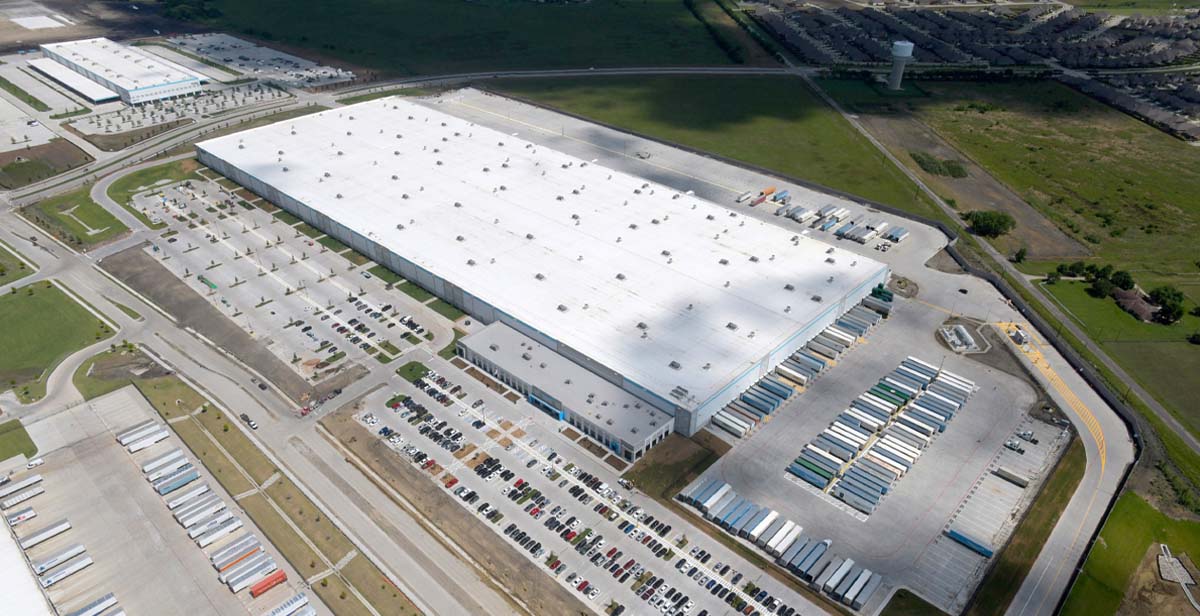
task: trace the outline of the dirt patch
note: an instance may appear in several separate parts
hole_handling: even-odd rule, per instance
[[[862,114],[860,119],[874,136],[886,145],[889,150],[943,198],[953,200],[960,211],[981,210],[1008,212],[1016,221],[1016,227],[1012,233],[999,239],[995,244],[1001,252],[1014,252],[1021,247],[1026,247],[1030,260],[1071,259],[1085,257],[1090,254],[1086,247],[1064,232],[1015,193],[949,144],[921,120],[907,112],[886,115]],[[960,161],[968,175],[964,178],[953,178],[931,175],[920,168],[910,154],[915,151],[927,153],[938,158]]]
[[[451,360],[450,364],[460,369],[466,368],[468,364],[460,358],[456,357]]]
[[[68,123],[62,124],[66,129],[91,143],[101,150],[109,152],[118,151],[174,129],[195,122],[190,118],[184,118],[156,125],[138,128],[130,131],[108,134],[88,134],[78,130]]]
[[[500,422],[500,426],[502,430],[507,431],[512,428],[514,424],[510,420],[505,419]]]
[[[254,366],[257,371],[277,386],[293,401],[306,400],[322,396],[324,392],[345,386],[361,377],[367,371],[349,371],[324,382],[318,387],[313,387],[298,375],[288,366],[214,307],[194,290],[144,252],[140,244],[105,258],[100,263],[102,268],[152,301],[178,319],[180,326],[192,328],[247,365]]]
[[[732,445],[706,429],[704,429],[693,435],[691,439],[705,448],[708,449],[718,456],[723,455],[732,449]]]
[[[513,445],[513,440],[507,437],[499,439],[498,444],[502,447],[506,448]]]
[[[507,389],[500,385],[496,382],[473,367],[469,367],[465,370],[467,374],[484,384],[489,389],[502,395],[507,394]]]
[[[454,458],[461,460],[472,454],[475,451],[476,447],[473,443],[468,443],[467,445],[458,451],[452,454]]]
[[[564,428],[560,433],[567,438],[572,441],[576,441],[580,438],[580,434],[569,428]]]
[[[912,298],[917,296],[919,292],[919,286],[913,281],[907,278],[900,276],[893,276],[888,282],[888,288],[896,294],[906,298]]]
[[[1157,556],[1160,552],[1159,543],[1152,543],[1131,578],[1130,585],[1126,590],[1123,602],[1117,612],[1117,616],[1143,616],[1149,614],[1188,614],[1194,612],[1179,584],[1162,580],[1158,572]],[[1176,554],[1196,580],[1197,570],[1186,555]]]
[[[397,457],[388,446],[350,418],[350,414],[340,412],[322,419],[320,423],[345,447],[355,454],[391,488],[402,495],[411,505],[428,519],[438,519],[437,528],[479,563],[481,576],[493,578],[527,604],[533,614],[588,614],[588,608],[555,580],[545,575],[529,575],[532,563],[456,502],[440,485]]]
[[[486,436],[493,440],[497,440],[501,433],[497,430],[491,429],[486,432]]]
[[[951,274],[962,274],[966,272],[950,255],[945,249],[941,249],[925,263],[925,267],[938,271]]]
[[[604,458],[608,453],[605,449],[591,440],[592,439],[585,438],[577,442],[588,451],[598,458]]]
[[[513,438],[519,439],[525,436],[526,432],[518,427],[510,433]]]
[[[511,402],[515,404],[519,401],[520,397],[514,392],[510,392],[506,394],[505,393],[504,398]]]
[[[620,473],[624,472],[628,468],[629,464],[620,458],[614,455],[609,455],[603,461]]]
[[[0,153],[0,187],[14,189],[48,178],[92,161],[92,157],[69,141],[58,137],[45,144]]]

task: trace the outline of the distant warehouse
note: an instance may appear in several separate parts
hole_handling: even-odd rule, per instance
[[[589,433],[629,460],[644,450],[644,443],[627,441],[659,437],[653,414],[636,409],[642,420],[619,421],[625,405],[635,398],[671,418],[674,430],[689,435],[700,429],[723,406],[869,294],[890,273],[882,263],[730,211],[703,199],[397,98],[387,98],[315,114],[197,144],[199,160],[484,322],[510,330],[460,342],[459,353],[505,379],[542,409],[565,420],[586,419]],[[629,395],[571,391],[554,382],[571,368],[548,361],[518,367],[510,354],[522,344],[538,345],[515,355],[527,365],[543,346]]]
[[[118,97],[127,104],[138,104],[198,93],[206,78],[183,67],[137,48],[118,44],[106,38],[94,38],[74,41],[41,45],[41,49],[45,57],[82,76],[100,87],[89,87],[44,62],[33,65],[36,69],[96,103]],[[106,90],[112,92],[111,96],[104,95]]]

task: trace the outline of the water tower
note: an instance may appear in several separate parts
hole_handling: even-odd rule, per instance
[[[905,66],[911,61],[914,47],[913,43],[908,41],[894,41],[891,52],[892,58],[892,68],[888,80],[888,89],[893,90],[900,90]]]

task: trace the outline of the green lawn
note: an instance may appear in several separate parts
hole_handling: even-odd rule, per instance
[[[1008,544],[1001,552],[998,560],[979,590],[971,607],[965,616],[996,616],[1004,614],[1040,551],[1082,478],[1086,463],[1086,459],[1082,443],[1078,439],[1074,439],[1051,477],[1047,481],[1037,499],[1027,513]]]
[[[1173,9],[1184,9],[1200,7],[1200,0],[1075,0],[1072,4],[1077,7],[1090,10],[1117,13],[1122,14],[1133,13],[1148,15],[1172,12]]]
[[[61,240],[76,247],[85,249],[104,242],[127,231],[127,227],[90,197],[90,185],[86,185],[73,191],[43,200],[22,210],[23,214]]]
[[[0,460],[6,460],[14,456],[23,454],[28,459],[33,458],[38,451],[36,446],[19,420],[13,419],[0,424]]]
[[[373,275],[386,283],[394,285],[403,281],[402,277],[394,272],[381,265],[377,265],[367,270]]]
[[[1070,593],[1061,613],[1065,616],[1091,616],[1116,613],[1132,575],[1152,543],[1166,543],[1175,554],[1185,553],[1194,559],[1200,552],[1200,523],[1173,519],[1158,511],[1135,493],[1127,492],[1119,498]]]
[[[913,184],[839,115],[818,98],[804,82],[794,77],[684,77],[594,78],[504,81],[488,84],[496,89],[622,128],[766,168],[922,214],[932,213],[932,208]],[[728,191],[730,199],[754,186],[721,186]]]
[[[186,159],[139,170],[123,176],[112,183],[106,191],[108,197],[129,211],[150,228],[155,229],[165,226],[165,224],[152,225],[148,217],[132,206],[132,198],[134,194],[159,186],[189,180],[201,180],[196,171],[200,165],[193,159]]]
[[[245,33],[260,38],[312,49],[345,61],[374,69],[403,74],[436,74],[502,69],[671,65],[716,65],[730,62],[704,27],[680,0],[599,1],[556,4],[503,0],[480,0],[473,2],[437,0],[348,0],[331,4],[322,0],[215,0],[211,3],[222,15],[204,23],[208,27]]]
[[[276,218],[282,221],[286,224],[290,226],[295,224],[301,222],[301,219],[293,214],[285,210],[278,210],[272,215]]]
[[[395,88],[372,93],[356,95],[337,99],[336,102],[345,105],[349,105],[391,96],[429,96],[439,94],[445,90],[443,88],[427,87],[408,87],[404,88]]]
[[[0,89],[4,90],[31,107],[38,111],[49,111],[50,107],[40,100],[33,96],[23,89],[4,78],[0,77]]]
[[[19,254],[9,245],[0,239],[0,286],[6,285],[21,279],[33,273],[35,269],[28,266],[17,255]]]
[[[456,354],[457,343],[459,339],[466,335],[466,334],[457,329],[453,330],[454,337],[452,342],[439,351],[438,355],[444,359],[448,360],[454,357]]]
[[[428,369],[425,365],[418,361],[411,361],[396,369],[396,374],[408,381],[413,381],[424,376]]]
[[[895,593],[881,612],[879,616],[944,616],[945,613],[906,589],[900,589]]]
[[[0,387],[5,389],[14,388],[21,399],[36,400],[44,396],[45,378],[59,362],[75,351],[113,335],[113,331],[90,313],[70,296],[48,282],[36,282],[0,296],[0,322],[5,324],[0,331],[0,348],[5,349],[0,355]]]
[[[1144,387],[1150,391],[1194,433],[1200,434],[1200,409],[1194,402],[1200,398],[1200,379],[1178,378],[1180,374],[1200,374],[1200,347],[1186,342],[1187,335],[1200,330],[1200,318],[1188,314],[1171,326],[1142,322],[1120,309],[1113,300],[1093,298],[1086,293],[1087,283],[1066,281],[1042,286],[1076,321],[1111,356]],[[1186,310],[1197,304],[1192,294],[1192,301],[1186,304]]]
[[[431,309],[448,320],[455,321],[466,314],[456,307],[441,299],[438,299],[426,305]]]
[[[349,248],[347,246],[331,236],[326,235],[317,240],[317,242],[334,252],[340,252]]]
[[[422,303],[434,297],[431,293],[411,282],[406,281],[402,284],[397,286],[396,288],[412,297]]]

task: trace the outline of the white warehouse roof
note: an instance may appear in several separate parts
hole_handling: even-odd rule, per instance
[[[94,103],[109,101],[119,98],[118,94],[98,83],[72,70],[52,59],[43,57],[28,61],[29,65]]]
[[[66,42],[43,44],[41,48],[51,51],[108,80],[120,88],[129,91],[190,81],[204,81],[202,76],[176,64],[132,46],[121,45],[106,38],[94,38]]]
[[[887,269],[883,264],[635,176],[601,166],[394,96],[323,112],[199,143],[197,147],[366,237],[667,400],[692,409],[751,368],[851,292]],[[685,401],[670,394],[679,386],[688,391]]]

